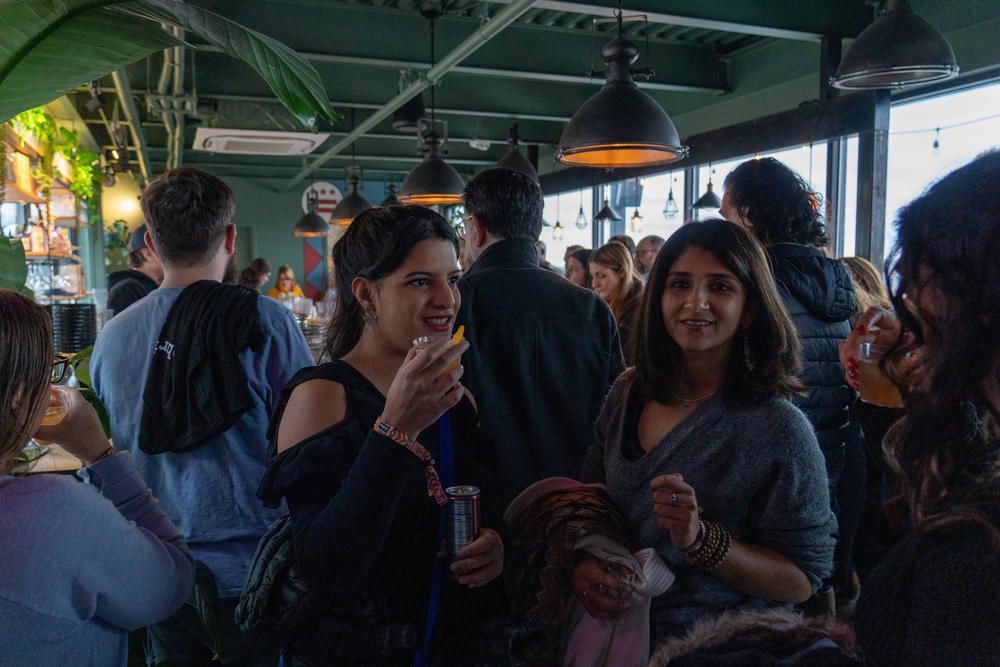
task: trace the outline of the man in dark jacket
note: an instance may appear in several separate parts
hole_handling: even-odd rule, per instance
[[[510,169],[496,168],[483,171],[470,180],[465,189],[467,255],[473,264],[458,284],[463,300],[457,317],[471,346],[462,359],[466,374],[463,380],[478,403],[483,431],[497,471],[501,501],[505,504],[531,483],[550,475],[578,476],[584,455],[592,442],[593,424],[612,382],[624,368],[617,325],[606,303],[592,292],[571,284],[557,274],[540,268],[534,244],[541,230],[542,192],[530,178]]]
[[[851,331],[848,319],[853,312],[855,297],[853,281],[845,266],[821,252],[829,242],[820,213],[819,198],[798,174],[773,158],[745,161],[726,177],[721,212],[726,219],[746,227],[767,247],[776,281],[803,345],[804,366],[801,378],[810,392],[795,401],[813,424],[821,448],[826,458],[832,507],[838,519],[839,531],[833,584],[841,597],[853,597],[851,553],[854,536],[863,506],[865,479],[863,448],[859,426],[850,416],[855,393],[846,385],[839,362],[837,345]]]
[[[158,287],[164,277],[164,269],[159,257],[149,249],[145,240],[147,226],[144,224],[131,233],[129,247],[130,270],[114,272],[108,278],[109,289],[107,307],[113,316],[147,295]]]

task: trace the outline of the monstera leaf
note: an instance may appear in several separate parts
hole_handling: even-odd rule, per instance
[[[0,234],[0,289],[15,291],[33,300],[34,294],[25,285],[27,274],[27,269],[23,245],[18,241],[13,241]]]
[[[335,117],[319,75],[307,61],[283,44],[204,9],[172,0],[0,0],[0,122],[5,122],[22,111],[48,103],[74,87],[105,75],[163,49],[181,43],[160,24],[179,27],[233,56],[247,62],[268,84],[282,103],[309,129],[314,129],[317,115],[333,123]]]

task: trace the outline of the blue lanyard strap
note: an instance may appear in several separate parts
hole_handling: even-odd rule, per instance
[[[441,555],[436,555],[434,561],[432,572],[431,586],[426,629],[423,649],[415,653],[413,663],[414,667],[427,667],[429,663],[429,652],[438,606],[442,577],[446,558]],[[452,447],[452,436],[449,413],[445,412],[438,421],[439,429],[439,461],[441,482],[445,489],[454,485],[454,469]],[[439,511],[439,524],[437,544],[440,546],[445,535],[446,523],[446,507],[441,507]]]

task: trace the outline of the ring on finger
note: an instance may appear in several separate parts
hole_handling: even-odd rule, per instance
[[[670,505],[675,505],[677,502],[678,498],[676,493],[671,491],[669,501]]]
[[[588,600],[589,598],[590,591],[589,589],[585,589],[581,594],[584,600]]]

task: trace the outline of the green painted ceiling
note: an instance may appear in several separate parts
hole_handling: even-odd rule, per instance
[[[198,102],[185,120],[183,164],[209,169],[220,175],[293,179],[303,166],[397,94],[401,68],[416,76],[430,63],[430,29],[421,9],[439,9],[445,13],[434,26],[438,61],[508,3],[473,0],[445,0],[436,3],[410,0],[200,0],[195,3],[272,36],[307,56],[325,81],[327,93],[343,120],[319,130],[335,133],[311,158],[216,154],[190,149],[197,126],[265,130],[299,130],[295,121],[247,65],[209,49],[186,48],[184,94]],[[875,16],[872,0],[629,0],[624,15],[646,14],[648,20],[624,23],[625,31],[641,50],[637,67],[653,67],[655,71],[645,88],[673,118],[682,137],[794,107],[820,95],[820,37],[853,38]],[[604,81],[587,77],[591,69],[603,69],[599,50],[618,30],[614,23],[593,24],[595,18],[610,16],[613,5],[605,0],[539,0],[513,23],[447,73],[434,90],[436,116],[449,122],[449,160],[462,174],[470,174],[495,162],[505,151],[510,124],[517,119],[523,143],[538,144],[540,173],[559,169],[551,156],[567,119]],[[913,10],[950,37],[964,74],[998,67],[1000,56],[992,38],[1000,27],[1000,0],[913,0]],[[354,153],[370,179],[399,181],[418,160],[415,135],[393,131],[390,117],[354,143]],[[163,59],[159,54],[127,68],[154,175],[165,168],[168,150],[163,120],[146,102],[159,80]],[[83,87],[69,95],[100,145],[112,144],[104,123],[83,105],[90,95]],[[339,179],[352,156],[349,147],[317,168],[317,177]],[[98,82],[105,93],[104,114],[113,115],[116,98],[111,76]],[[486,152],[470,147],[472,139],[491,141]],[[430,113],[431,90],[422,93]]]

